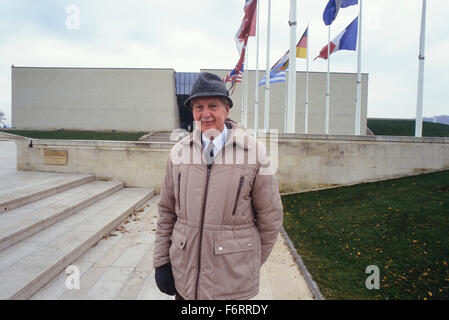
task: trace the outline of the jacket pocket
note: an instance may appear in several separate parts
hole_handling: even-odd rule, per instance
[[[170,238],[172,242],[169,251],[170,260],[172,268],[172,271],[175,282],[176,287],[180,292],[184,292],[185,286],[186,253],[186,235],[180,233],[174,229],[171,237]]]
[[[246,237],[238,239],[215,240],[214,245],[214,250],[215,260],[214,267],[215,271],[214,280],[214,296],[218,299],[223,299],[230,298],[234,296],[245,296],[257,290],[259,281],[258,276],[259,276],[257,267],[259,262],[257,257],[256,248],[256,244],[253,237]]]
[[[172,245],[174,245],[180,249],[181,250],[183,250],[186,244],[186,236],[182,234],[178,233],[175,233],[175,230],[172,234],[172,235],[170,238],[172,242]]]
[[[239,252],[251,251],[255,250],[254,242],[252,237],[247,237],[248,238],[222,240],[220,242],[219,240],[215,241],[214,245],[214,249],[215,255],[219,255],[228,254]]]
[[[235,215],[236,210],[238,201],[239,199],[240,194],[244,181],[244,177],[242,176],[240,177],[239,186],[237,192],[235,201],[233,210],[232,215]]]

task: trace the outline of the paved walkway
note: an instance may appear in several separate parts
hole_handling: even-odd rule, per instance
[[[31,299],[174,299],[158,291],[154,279],[154,271],[152,267],[153,248],[157,218],[157,202],[160,196],[155,196],[146,203],[140,211],[131,216],[113,232],[101,240],[72,264],[79,267],[80,273],[80,290],[67,290],[65,283],[68,277],[62,272],[36,293]],[[280,234],[271,255],[261,269],[260,292],[254,299],[281,300],[314,299],[287,246]],[[0,184],[6,182],[1,180],[2,174],[15,169],[16,159],[16,149],[14,141],[0,141]]]

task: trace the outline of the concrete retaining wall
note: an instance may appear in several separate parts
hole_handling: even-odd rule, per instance
[[[374,136],[341,136],[280,134],[278,138],[278,168],[276,173],[281,192],[290,192],[365,182],[440,170],[449,169],[449,138],[425,138]],[[126,186],[151,187],[159,191],[164,177],[167,158],[173,143],[103,141],[49,140],[28,139],[17,142],[17,169],[22,170],[75,173],[88,173],[104,179],[114,179],[124,181]],[[52,165],[44,164],[43,149],[67,150],[68,158],[67,165]],[[271,140],[267,140],[268,146]]]
[[[71,173],[79,173],[94,174],[98,179],[123,181],[127,187],[154,187],[159,193],[165,173],[165,168],[169,152],[173,145],[172,143],[133,142],[86,140],[43,140],[28,139],[23,141],[17,141],[17,170]],[[59,150],[67,150],[67,165],[54,165],[44,164],[44,149]],[[32,147],[29,145],[32,140]]]
[[[449,168],[449,138],[425,138],[382,136],[342,136],[308,135],[280,134],[278,147],[279,161],[277,175],[280,188],[283,192],[289,192],[314,189],[332,186],[353,184],[435,171]]]

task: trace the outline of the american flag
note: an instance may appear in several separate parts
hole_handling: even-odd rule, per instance
[[[231,82],[231,84],[228,90],[231,92],[231,96],[233,93],[237,83],[242,82],[243,76],[243,70],[244,66],[243,63],[239,72],[236,72],[236,69],[231,70],[229,74],[228,74],[222,79],[224,83]]]
[[[235,82],[242,82],[243,72],[243,66],[242,64],[242,68],[237,74],[236,71],[234,69],[222,79],[224,83],[228,82],[232,82],[235,78]]]

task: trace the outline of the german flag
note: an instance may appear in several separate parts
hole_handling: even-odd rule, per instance
[[[296,57],[299,58],[306,58],[307,52],[307,43],[308,31],[308,27],[307,27],[299,41],[296,47]]]

